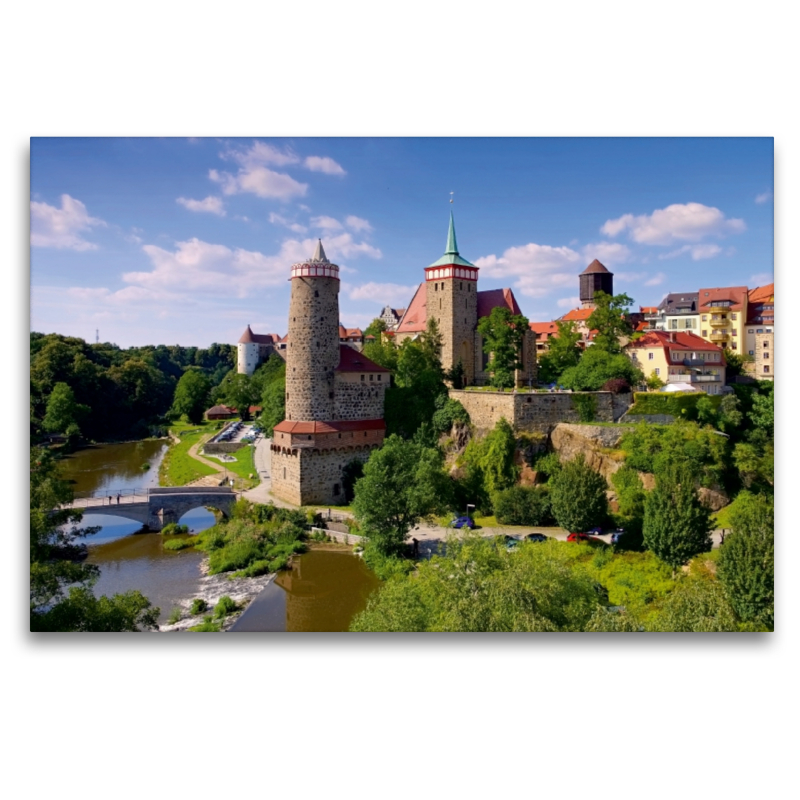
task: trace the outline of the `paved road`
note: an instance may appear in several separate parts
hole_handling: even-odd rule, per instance
[[[243,492],[241,496],[253,502],[264,504],[272,503],[277,506],[287,508],[295,508],[297,507],[271,495],[271,449],[272,439],[258,435],[255,443],[254,458],[255,467],[261,483],[253,489]]]

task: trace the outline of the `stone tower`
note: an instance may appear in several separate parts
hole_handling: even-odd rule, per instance
[[[339,361],[339,268],[327,259],[319,240],[313,257],[307,261],[293,265],[291,269],[291,292],[286,360],[286,420],[317,421],[335,419],[335,371]]]
[[[436,319],[443,342],[441,360],[444,370],[450,370],[460,361],[464,367],[466,384],[470,384],[474,379],[475,353],[475,330],[477,323],[478,294],[477,290],[478,268],[461,257],[458,252],[452,209],[445,253],[442,257],[425,269],[427,317]]]
[[[583,308],[595,308],[594,295],[595,291],[602,291],[609,295],[613,296],[613,275],[600,261],[596,259],[579,275],[580,298]]]
[[[339,289],[339,267],[327,260],[320,240],[312,258],[291,266],[291,293],[286,354],[286,418],[274,427],[271,448],[271,490],[275,496],[297,505],[318,504],[340,504],[345,501],[344,476],[346,468],[354,461],[366,461],[372,451],[383,443],[386,427],[383,417],[385,392],[390,383],[390,373],[351,347],[340,343],[338,295]]]

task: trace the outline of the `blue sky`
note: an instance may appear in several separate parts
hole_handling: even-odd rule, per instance
[[[341,320],[346,326],[366,326],[385,304],[406,306],[427,265],[443,254],[452,191],[460,254],[480,267],[480,289],[512,286],[523,312],[534,322],[554,319],[578,304],[578,274],[597,256],[615,275],[615,291],[628,293],[638,305],[656,305],[667,291],[696,291],[700,286],[759,285],[773,281],[773,140],[769,138],[474,138],[120,139],[36,138],[31,140],[31,328],[94,340],[94,334],[123,346],[161,343],[206,346],[213,342],[236,342],[248,322],[256,332],[286,333],[290,265],[310,254],[319,235],[330,258],[342,267]]]

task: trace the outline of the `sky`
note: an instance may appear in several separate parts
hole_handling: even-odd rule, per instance
[[[249,323],[256,333],[286,333],[291,265],[310,256],[319,236],[330,259],[341,266],[340,319],[348,327],[366,327],[385,305],[407,306],[425,268],[444,253],[450,210],[454,212],[460,254],[480,268],[479,289],[512,287],[523,313],[532,321],[554,320],[578,304],[578,274],[596,257],[613,272],[615,293],[626,292],[638,305],[656,305],[666,293],[733,285],[759,286],[773,281],[773,138],[32,138],[31,144],[31,330],[112,342],[124,347],[152,344],[207,345],[236,342]]]

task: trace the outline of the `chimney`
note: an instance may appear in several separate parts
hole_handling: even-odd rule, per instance
[[[674,332],[670,332],[669,335],[669,339],[670,343],[674,343],[675,341],[675,334]]]

